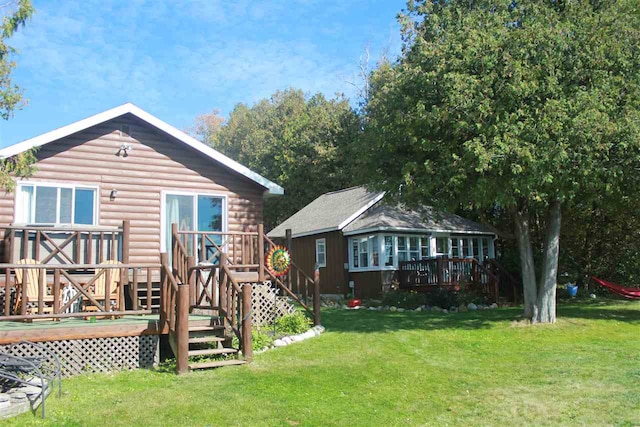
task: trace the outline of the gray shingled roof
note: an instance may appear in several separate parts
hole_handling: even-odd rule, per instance
[[[378,203],[345,227],[342,233],[349,234],[356,234],[360,231],[381,229],[386,230],[396,229],[403,230],[418,230],[467,233],[497,233],[493,228],[467,219],[454,214],[437,212],[430,207],[414,210],[407,209],[400,205],[391,206]]]
[[[497,233],[491,227],[477,223],[454,214],[436,212],[431,207],[426,207],[416,210],[409,210],[400,205],[394,206],[386,205],[378,201],[382,199],[383,193],[375,193],[367,191],[364,187],[355,187],[348,189],[327,193],[319,197],[268,233],[270,238],[283,238],[287,229],[291,229],[293,236],[309,235],[341,229],[345,234],[356,234],[361,230],[389,229],[435,231],[469,233]]]
[[[373,203],[381,198],[383,193],[373,193],[368,191],[363,187],[354,187],[346,189],[323,194],[272,230],[267,235],[272,238],[280,238],[285,237],[285,230],[292,229],[292,236],[307,235],[336,230],[344,226],[345,221],[362,212]]]

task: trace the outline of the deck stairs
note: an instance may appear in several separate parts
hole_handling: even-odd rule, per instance
[[[233,346],[233,332],[224,326],[223,318],[217,316],[204,313],[217,311],[218,307],[193,305],[191,309],[192,315],[189,320],[189,370],[217,368],[225,366],[246,364],[245,360],[241,359],[239,349]],[[231,277],[239,283],[257,283],[259,277],[257,272],[231,271]]]
[[[214,368],[225,366],[243,364],[246,362],[238,358],[238,349],[232,346],[232,338],[226,334],[225,329],[220,318],[216,316],[212,316],[208,319],[196,320],[189,319],[189,368],[192,370]]]

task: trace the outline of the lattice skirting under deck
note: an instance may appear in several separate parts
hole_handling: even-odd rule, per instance
[[[145,335],[141,336],[116,337],[50,341],[38,343],[55,353],[60,359],[64,377],[86,373],[109,372],[142,368],[149,368],[157,365],[159,358],[159,335]],[[11,353],[20,356],[39,356],[36,349],[24,345],[16,344]],[[8,351],[9,345],[0,346],[1,351]]]

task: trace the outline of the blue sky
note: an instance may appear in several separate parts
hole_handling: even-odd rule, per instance
[[[392,58],[399,53],[401,43],[396,14],[404,8],[405,0],[226,0],[196,0],[174,1],[146,0],[72,0],[54,1],[34,0],[36,12],[32,20],[9,41],[18,51],[13,81],[25,90],[28,105],[8,121],[0,121],[0,146],[6,146],[40,134],[126,102],[131,102],[178,128],[185,129],[191,126],[196,116],[219,108],[225,117],[238,102],[251,104],[282,88],[295,87],[309,93],[324,92],[328,97],[341,92],[352,98],[356,92],[351,83],[357,82],[358,63],[366,48],[370,48],[373,64],[386,49]]]

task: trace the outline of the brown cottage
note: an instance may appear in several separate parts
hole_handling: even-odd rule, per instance
[[[60,230],[95,230],[96,234],[113,229],[121,228],[124,220],[129,220],[130,230],[127,261],[133,263],[158,263],[160,252],[167,250],[172,222],[179,224],[181,231],[211,231],[232,232],[255,231],[262,218],[262,201],[265,194],[283,194],[282,188],[132,104],[128,103],[15,145],[0,150],[0,157],[8,158],[31,148],[36,148],[37,170],[31,178],[18,180],[15,193],[0,193],[0,237],[7,236],[12,229],[18,238],[27,232],[24,227],[49,227]],[[15,262],[22,258],[34,258],[33,242],[4,249],[5,262]],[[97,263],[109,258],[105,255],[98,257],[97,247],[89,260],[78,258],[76,262]],[[89,250],[83,246],[80,250],[86,255]]]
[[[251,362],[251,335],[255,314],[272,308],[270,301],[260,297],[271,292],[288,296],[310,314],[315,325],[320,325],[320,283],[294,265],[290,268],[295,280],[278,277],[265,268],[265,252],[276,245],[265,236],[262,222],[263,196],[284,194],[281,187],[130,103],[115,108],[1,150],[0,157],[6,159],[36,148],[36,172],[29,178],[17,179],[15,193],[0,193],[0,235],[4,262],[0,264],[0,356],[14,351],[31,357],[42,350],[60,356],[61,370],[67,375],[88,371],[106,371],[155,365],[159,361],[160,336],[164,335],[176,361],[177,372]],[[224,360],[193,360],[204,356],[225,356]],[[41,342],[40,347],[23,341]]]
[[[497,236],[494,229],[453,214],[439,213],[427,207],[417,210],[409,210],[400,206],[390,206],[383,203],[384,194],[367,191],[364,187],[355,187],[322,195],[267,234],[270,238],[287,239],[287,230],[291,230],[291,252],[299,267],[305,271],[310,271],[318,264],[321,272],[321,291],[326,294],[345,294],[352,293],[359,298],[377,297],[398,282],[403,288],[423,288],[429,285],[457,285],[463,276],[475,275],[485,285],[491,273],[483,268],[484,261],[495,258],[494,242]],[[497,281],[495,293],[497,299]]]

